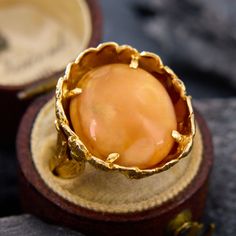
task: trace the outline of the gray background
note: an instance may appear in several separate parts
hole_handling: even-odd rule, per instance
[[[235,63],[231,57],[236,45],[234,39],[235,32],[234,17],[228,23],[229,13],[236,10],[229,1],[198,1],[183,0],[184,5],[178,6],[178,1],[171,1],[151,0],[147,1],[135,0],[102,0],[101,5],[104,18],[104,34],[103,41],[115,41],[120,44],[130,44],[139,50],[151,51],[159,54],[163,59],[164,63],[170,66],[186,84],[189,92],[194,98],[194,103],[206,119],[212,133],[215,151],[215,163],[211,177],[208,201],[203,222],[208,223],[215,222],[217,227],[215,235],[224,235],[231,236],[236,235],[236,170],[236,149],[235,145],[236,135],[236,106],[235,77],[233,72],[227,72],[229,62],[233,63],[230,68],[234,69]],[[80,235],[73,231],[56,226],[51,226],[32,216],[24,214],[20,207],[17,183],[17,167],[14,144],[5,145],[0,143],[0,235]],[[180,29],[189,40],[182,41],[177,32],[173,32],[171,40],[169,34],[172,29]],[[200,41],[203,46],[200,50],[190,50],[195,47],[192,43]],[[213,60],[215,55],[222,55],[222,61],[218,64]],[[197,22],[196,27],[202,24],[200,28],[190,28],[196,23],[196,19],[207,19],[203,22]],[[199,52],[201,57],[210,59],[204,63],[198,63]],[[204,45],[211,45],[211,51],[202,50]],[[159,27],[161,23],[165,26],[160,33]],[[178,16],[185,14],[185,20]],[[219,36],[217,32],[222,32],[223,36]],[[169,43],[177,43],[172,47]],[[198,32],[196,36],[191,31]],[[210,33],[210,44],[209,43],[209,31]]]

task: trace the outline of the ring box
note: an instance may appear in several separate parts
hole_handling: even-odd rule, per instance
[[[73,0],[67,1],[61,0],[57,1],[25,0],[21,1],[15,0],[1,0],[0,5],[0,72],[1,76],[0,83],[0,105],[2,109],[2,114],[0,121],[2,125],[1,129],[4,137],[3,142],[8,142],[13,140],[15,136],[18,124],[22,115],[34,96],[45,92],[54,88],[58,77],[63,73],[65,67],[70,60],[74,60],[78,52],[83,50],[87,47],[97,45],[101,38],[101,29],[102,25],[100,8],[96,0]],[[11,125],[5,125],[11,120]]]
[[[29,107],[22,120],[17,139],[17,152],[21,176],[20,180],[22,204],[24,210],[38,216],[46,221],[75,229],[87,235],[166,235],[170,223],[180,214],[187,211],[191,214],[191,221],[198,221],[202,216],[207,193],[208,180],[213,160],[213,153],[211,137],[205,122],[201,115],[195,110],[197,129],[192,150],[189,155],[167,171],[139,180],[131,180],[118,173],[111,174],[87,166],[85,172],[75,180],[62,180],[52,175],[48,167],[48,158],[55,152],[56,132],[53,124],[54,118],[54,102],[51,94],[38,99]]]

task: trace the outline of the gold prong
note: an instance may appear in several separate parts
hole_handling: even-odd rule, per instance
[[[119,158],[120,154],[118,153],[113,153],[109,154],[106,160],[106,162],[108,162],[110,164],[114,162]]]
[[[130,63],[129,66],[130,68],[137,69],[138,68],[139,60],[139,55],[132,55],[131,58],[132,58]]]
[[[82,89],[80,88],[75,88],[75,89],[68,91],[65,95],[66,98],[70,98],[74,96],[78,95],[82,93]]]
[[[176,142],[180,142],[182,140],[182,136],[177,130],[173,130],[171,136],[172,134],[172,136],[175,140]]]

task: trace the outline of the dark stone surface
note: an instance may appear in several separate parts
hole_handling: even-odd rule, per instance
[[[0,235],[3,236],[21,236],[19,235],[26,236],[52,236],[50,235],[57,236],[83,236],[80,233],[67,229],[57,226],[52,225],[48,225],[48,224],[43,222],[35,217],[30,215],[23,215],[19,216],[13,216],[4,218],[0,218],[0,230],[1,228]]]
[[[205,222],[214,222],[217,226],[215,235],[220,236],[232,236],[236,235],[236,162],[236,119],[235,121],[236,113],[236,99],[213,99],[211,100],[206,100],[198,101],[195,103],[198,109],[199,109],[206,119],[213,136],[215,157],[213,171],[211,177],[209,193],[205,217]]]

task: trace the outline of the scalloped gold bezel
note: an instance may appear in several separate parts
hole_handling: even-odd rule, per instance
[[[90,48],[79,54],[75,62],[69,64],[66,69],[65,75],[59,79],[56,88],[56,101],[55,105],[56,117],[56,125],[59,136],[63,136],[63,144],[66,148],[63,153],[67,153],[67,157],[61,159],[68,160],[76,160],[81,165],[87,162],[99,169],[107,171],[118,171],[124,174],[130,178],[136,179],[146,177],[166,170],[178,162],[182,158],[188,155],[191,150],[195,133],[195,124],[193,110],[191,103],[191,97],[187,96],[185,87],[183,83],[168,66],[164,66],[159,56],[153,53],[147,52],[139,52],[135,49],[127,45],[120,46],[114,42],[102,43],[96,48]],[[80,139],[71,128],[67,114],[70,97],[81,92],[76,86],[79,80],[90,70],[96,67],[113,63],[124,63],[129,65],[134,68],[139,67],[147,71],[156,77],[166,88],[171,98],[175,108],[177,118],[178,128],[171,133],[176,142],[174,150],[160,163],[156,167],[148,169],[140,169],[136,167],[127,167],[115,164],[114,161],[118,157],[114,154],[109,155],[106,162],[92,155]],[[61,150],[60,146],[56,148]],[[62,145],[59,141],[59,146]],[[57,165],[54,162],[54,167]]]

